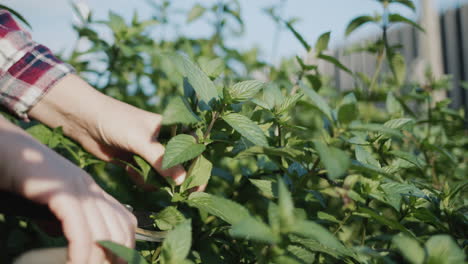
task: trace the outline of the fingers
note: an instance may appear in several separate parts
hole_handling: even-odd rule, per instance
[[[80,193],[54,195],[49,204],[52,211],[62,223],[64,233],[69,242],[69,262],[74,264],[79,263],[103,263],[107,259],[113,263],[116,259],[115,256],[107,255],[105,251],[96,243],[99,241],[111,241],[129,247],[134,247],[135,241],[136,219],[118,202],[99,188],[93,181],[90,186],[88,181],[86,188],[92,192],[86,194]],[[79,189],[79,186],[74,186]]]
[[[159,172],[162,176],[170,178],[178,185],[182,184],[184,181],[186,176],[186,172],[182,166],[178,165],[168,169],[164,170],[162,168],[162,161],[165,149],[163,145],[158,142],[151,142],[151,143],[146,145],[146,146],[140,155],[153,166],[155,170]]]

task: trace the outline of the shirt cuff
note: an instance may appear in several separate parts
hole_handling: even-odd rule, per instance
[[[35,44],[32,49],[24,54],[24,56],[14,63],[0,78],[0,103],[19,117],[26,121],[29,120],[27,114],[30,109],[61,79],[74,71],[73,67],[58,60],[51,52],[48,48],[42,45]]]

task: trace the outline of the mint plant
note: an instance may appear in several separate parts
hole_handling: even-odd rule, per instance
[[[32,135],[91,173],[102,187],[116,198],[137,208],[156,212],[151,217],[155,229],[169,232],[163,243],[138,242],[135,251],[106,241],[101,244],[131,263],[452,263],[464,263],[466,259],[468,221],[466,199],[468,158],[465,113],[449,108],[449,99],[433,102],[433,91],[449,89],[448,77],[438,81],[428,70],[425,83],[413,83],[406,80],[405,62],[396,45],[389,45],[386,34],[388,27],[394,23],[407,23],[420,29],[418,24],[388,10],[389,5],[400,4],[415,10],[413,1],[381,1],[383,14],[357,17],[348,25],[347,35],[366,23],[377,23],[382,29],[381,39],[360,50],[373,53],[380,66],[386,61],[391,67],[391,74],[384,73],[379,66],[372,77],[352,71],[327,52],[331,35],[328,31],[312,45],[294,27],[294,20],[281,18],[272,10],[268,11],[272,18],[291,32],[308,52],[320,60],[325,60],[359,80],[352,91],[337,91],[316,65],[309,64],[299,56],[283,60],[279,67],[260,61],[257,49],[239,51],[225,43],[225,38],[239,32],[231,29],[243,24],[238,1],[207,6],[200,2],[184,14],[188,23],[200,18],[212,22],[214,32],[209,38],[195,39],[179,36],[172,40],[155,40],[150,37],[151,27],[174,28],[171,19],[181,15],[167,0],[151,20],[141,21],[136,14],[130,23],[112,12],[106,21],[96,21],[91,17],[75,28],[78,35],[89,42],[89,48],[74,51],[68,60],[92,84],[106,94],[144,109],[162,114],[164,119],[160,139],[167,148],[162,162],[165,169],[182,164],[188,171],[187,179],[180,187],[163,179],[140,157],[127,164],[158,190],[151,192],[140,189],[129,181],[125,170],[116,165],[99,161],[63,135],[60,130],[53,131],[37,123],[27,129]],[[0,228],[11,243],[5,254],[9,258],[31,247],[64,243],[46,236],[31,220],[2,216]],[[115,39],[108,41],[100,38],[98,27],[111,31]],[[207,185],[205,192],[193,192],[197,187]],[[255,79],[262,72],[262,81]]]

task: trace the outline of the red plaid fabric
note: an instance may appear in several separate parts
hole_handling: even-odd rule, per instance
[[[73,68],[57,59],[48,48],[32,41],[30,34],[22,29],[14,19],[10,13],[5,10],[0,9],[0,105],[1,105],[25,120],[28,120],[27,113],[47,92],[57,81],[70,73],[74,72]]]

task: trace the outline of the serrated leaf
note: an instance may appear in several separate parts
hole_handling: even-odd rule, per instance
[[[447,235],[435,235],[428,240],[425,245],[426,250],[428,253],[427,264],[452,264],[465,263],[465,255],[463,251],[453,239],[453,238]]]
[[[138,251],[110,241],[99,241],[98,244],[107,249],[120,258],[124,260],[130,264],[148,264],[144,258]]]
[[[165,231],[173,229],[174,227],[180,223],[185,219],[184,215],[180,212],[173,206],[168,206],[158,213],[151,217],[154,219],[155,223],[160,230],[164,230]]]
[[[294,94],[296,95],[288,96],[287,96],[281,105],[277,108],[275,112],[279,115],[284,113],[289,110],[296,105],[297,102],[302,98],[303,94]]]
[[[405,59],[402,54],[398,53],[391,55],[391,67],[396,79],[398,85],[401,86],[405,82],[406,76],[406,64]]]
[[[388,92],[387,94],[386,101],[386,108],[388,112],[392,115],[401,114],[405,113],[404,112],[403,108],[400,103],[396,98],[392,92]]]
[[[195,4],[189,12],[187,18],[187,23],[190,23],[194,21],[202,16],[206,10],[206,8],[197,3],[198,4]]]
[[[346,104],[342,104],[338,109],[337,115],[338,117],[338,121],[342,124],[348,124],[354,120],[358,118],[359,113],[357,105],[354,103],[348,103]]]
[[[250,179],[249,180],[250,182],[260,190],[262,194],[270,198],[278,197],[278,190],[277,183],[274,181],[270,180]]]
[[[348,249],[334,236],[325,228],[315,222],[302,220],[296,222],[291,232],[299,236],[310,238],[315,240],[327,250],[325,251],[330,251],[334,252],[330,255],[348,256],[352,255],[351,254],[349,249]]]
[[[415,186],[411,184],[407,183],[388,182],[380,185],[379,189],[381,189],[381,193],[375,193],[371,194],[377,199],[393,207],[396,211],[400,211],[401,203],[404,196],[408,196],[423,197],[425,196],[424,192],[423,192]]]
[[[261,128],[247,117],[240,114],[234,113],[230,113],[223,116],[223,120],[231,126],[235,130],[250,141],[255,144],[259,146],[268,147],[268,143],[266,137]]]
[[[323,34],[318,38],[318,39],[316,43],[315,48],[316,54],[319,54],[328,49],[328,47],[330,39],[331,32],[327,32]]]
[[[348,169],[350,165],[350,160],[348,155],[343,151],[339,149],[332,147],[327,146],[326,144],[320,141],[314,141],[314,145],[320,157],[321,161],[325,167],[327,171],[328,177],[331,179],[336,179],[344,176]]]
[[[313,103],[317,108],[319,110],[327,117],[329,121],[333,121],[331,108],[330,108],[328,104],[322,96],[321,96],[311,88],[307,86],[303,85],[301,85],[301,87],[306,96],[307,96],[311,99]]]
[[[392,229],[401,231],[407,235],[409,235],[414,238],[414,235],[405,227],[400,223],[399,222],[384,216],[380,214],[369,208],[365,208],[363,207],[358,210],[364,215],[366,215],[371,218]]]
[[[220,218],[224,221],[232,225],[237,223],[247,217],[250,217],[250,215],[246,208],[239,204],[228,199],[201,192],[195,192],[189,195],[187,203],[192,207],[197,208]]]
[[[189,169],[187,173],[187,177],[181,187],[180,191],[183,192],[192,188],[203,185],[207,184],[210,178],[212,169],[212,163],[206,159],[203,155],[201,155],[194,160]]]
[[[360,16],[355,18],[348,24],[345,35],[348,36],[358,28],[365,24],[369,22],[374,22],[375,20],[375,18],[371,16]]]
[[[385,123],[384,122],[384,126],[392,129],[404,129],[408,126],[412,125],[414,122],[414,120],[410,118],[397,118],[399,119],[394,119],[390,120]]]
[[[399,14],[393,13],[394,14],[389,14],[389,21],[393,23],[403,23],[408,24],[414,27],[423,32],[425,32],[425,31],[418,23],[411,20]]]
[[[210,110],[213,103],[219,99],[218,90],[214,84],[204,72],[184,55],[179,54],[174,52],[175,53],[166,53],[165,56],[175,65],[177,70],[182,76],[186,77],[191,85],[195,91],[200,101],[199,103],[200,107],[204,110]]]
[[[350,74],[351,75],[353,74],[351,70],[343,64],[336,58],[332,56],[326,55],[322,53],[318,55],[318,58],[326,61],[333,64],[334,65],[344,71]]]
[[[210,59],[206,57],[199,57],[198,62],[202,70],[210,77],[215,78],[219,76],[224,70],[225,69],[225,65],[224,60],[220,58]]]
[[[279,238],[275,235],[268,225],[252,217],[248,217],[233,225],[231,231],[230,229],[230,234],[235,237],[241,237],[250,240],[258,241],[266,243],[273,244],[279,242]]]
[[[290,193],[287,187],[282,179],[278,177],[278,210],[280,222],[280,229],[284,231],[288,231],[294,223],[294,207],[292,198]]]
[[[417,241],[411,238],[400,233],[400,234],[397,235],[393,237],[392,241],[393,243],[399,250],[408,261],[413,264],[423,264],[425,258],[425,254],[424,250],[419,244]]]
[[[362,131],[374,132],[379,133],[383,135],[392,136],[396,137],[401,138],[403,137],[402,133],[396,129],[394,129],[384,125],[371,123],[366,124],[352,123],[351,123],[349,127],[351,130]]]
[[[285,22],[286,27],[291,31],[296,38],[308,52],[311,50],[311,47],[307,42],[302,36],[303,35],[299,34],[290,22]]]
[[[133,158],[135,162],[138,166],[140,171],[136,170],[141,173],[141,175],[145,181],[146,182],[148,181],[148,177],[152,169],[151,165],[142,158],[136,155]]]
[[[355,148],[355,152],[356,158],[360,163],[364,164],[368,164],[376,167],[381,168],[381,166],[378,160],[374,158],[370,152],[369,152],[364,148],[360,146],[356,146]]]
[[[403,5],[413,10],[414,11],[416,11],[416,6],[415,6],[413,1],[411,0],[391,0],[391,2],[398,3]]]
[[[162,168],[167,169],[184,162],[192,159],[200,155],[206,149],[205,145],[196,143],[196,139],[192,136],[184,134],[180,134],[172,138],[167,144],[165,153],[163,159]]]
[[[263,154],[268,156],[271,157],[281,157],[286,158],[290,160],[296,160],[303,156],[303,152],[299,150],[288,147],[284,147],[280,148],[269,147],[253,146],[244,151],[243,151],[236,156],[238,158],[242,158],[251,156],[255,156]]]
[[[322,220],[330,221],[331,222],[340,224],[341,222],[334,216],[324,212],[321,211],[317,213],[317,217]]]
[[[419,168],[419,169],[423,169],[425,165],[424,166],[423,162],[414,155],[412,153],[395,150],[390,151],[390,155],[391,154],[402,159],[407,161],[413,164]]]
[[[162,245],[161,256],[165,264],[176,264],[180,263],[187,257],[191,247],[192,241],[191,220],[189,219],[177,225],[173,230],[168,232],[166,237]]]
[[[162,116],[163,116],[162,125],[168,125],[179,124],[188,125],[196,123],[202,120],[193,112],[188,103],[183,97],[178,96],[171,99],[168,105],[165,109]]]
[[[248,80],[250,81],[246,81],[240,82],[235,84],[228,90],[229,94],[233,101],[238,102],[242,102],[253,99],[255,95],[259,92],[265,87],[265,83],[255,80]]]

